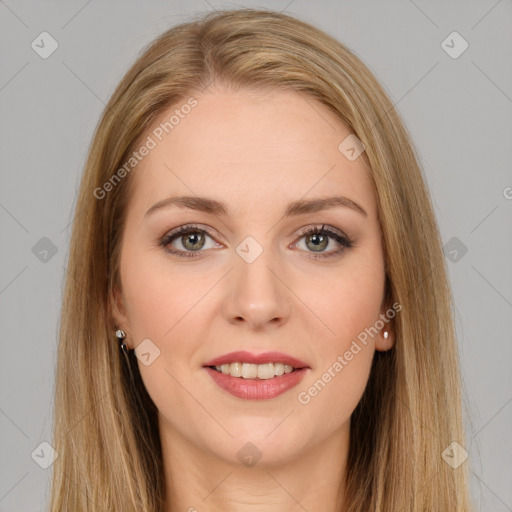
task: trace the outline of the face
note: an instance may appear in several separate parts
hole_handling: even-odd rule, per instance
[[[290,460],[334,436],[348,432],[349,419],[367,384],[374,350],[389,350],[394,338],[382,336],[390,322],[374,337],[364,329],[380,327],[389,305],[384,304],[385,269],[375,193],[363,156],[350,161],[337,147],[351,132],[333,113],[315,100],[291,91],[229,91],[220,87],[193,97],[198,101],[160,141],[152,131],[180,105],[174,107],[147,132],[157,144],[136,168],[123,237],[120,260],[121,285],[115,298],[117,324],[126,332],[129,349],[139,346],[138,362],[144,385],[159,411],[161,433],[176,442],[193,446],[205,455],[237,463],[240,449],[250,442],[257,447],[267,465]],[[239,377],[206,367],[224,362],[224,369]],[[173,203],[166,200],[180,196],[192,198]]]

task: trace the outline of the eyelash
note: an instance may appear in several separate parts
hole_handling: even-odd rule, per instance
[[[353,246],[353,242],[347,237],[323,225],[320,227],[316,226],[303,229],[299,232],[300,240],[306,236],[318,234],[327,235],[341,245],[341,248],[327,253],[311,253],[310,257],[314,259],[327,258],[336,256],[342,253],[347,249]],[[205,252],[201,250],[195,251],[182,251],[169,248],[170,243],[184,234],[201,233],[208,235],[213,239],[214,237],[209,231],[194,225],[190,224],[181,226],[170,232],[163,237],[158,241],[158,245],[162,247],[168,253],[182,257],[198,257],[200,252]]]

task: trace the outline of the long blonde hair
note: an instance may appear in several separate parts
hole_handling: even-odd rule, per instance
[[[233,87],[286,88],[304,92],[336,113],[362,142],[377,194],[387,271],[387,298],[403,306],[394,323],[397,344],[388,352],[376,353],[367,388],[351,419],[351,434],[344,511],[468,512],[467,463],[454,469],[442,459],[442,452],[453,440],[464,446],[461,405],[461,390],[451,295],[439,232],[417,155],[399,115],[372,73],[348,48],[325,33],[291,16],[266,10],[238,9],[211,13],[169,29],[149,45],[124,76],[104,110],[93,139],[81,183],[74,218],[60,327],[56,381],[53,445],[59,455],[53,465],[50,512],[112,510],[158,512],[166,502],[156,408],[142,383],[135,356],[119,354],[112,312],[112,293],[119,285],[119,249],[133,171],[113,184],[102,197],[94,191],[102,189],[133,153],[155,119],[193,93],[204,90],[213,80]]]

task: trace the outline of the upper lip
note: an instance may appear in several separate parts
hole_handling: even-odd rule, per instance
[[[309,366],[301,360],[280,352],[265,352],[257,354],[246,351],[234,351],[216,358],[204,364],[204,366],[219,366],[223,364],[228,364],[236,362],[255,364],[276,363],[280,363],[291,366],[297,369],[304,368],[309,368]]]

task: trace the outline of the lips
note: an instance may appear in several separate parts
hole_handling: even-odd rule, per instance
[[[285,393],[298,385],[305,376],[311,369],[305,362],[281,352],[267,352],[256,354],[245,351],[236,351],[219,357],[207,362],[204,367],[211,378],[221,389],[238,398],[249,400],[258,400],[271,399]],[[275,373],[274,377],[267,367],[264,371],[265,375],[260,375],[260,366],[267,366],[268,362],[273,364],[268,365]],[[232,368],[227,374],[218,370],[222,367]],[[255,370],[258,365],[258,377],[247,375]],[[242,368],[241,372],[232,370],[235,365],[238,369]],[[236,377],[233,372],[238,374]]]
[[[304,362],[296,358],[280,352],[266,352],[258,354],[254,354],[246,351],[236,351],[224,355],[211,360],[203,365],[205,367],[220,366],[223,364],[229,364],[239,362],[259,365],[267,363],[280,363],[285,365],[289,365],[296,369],[309,368],[309,366]]]

